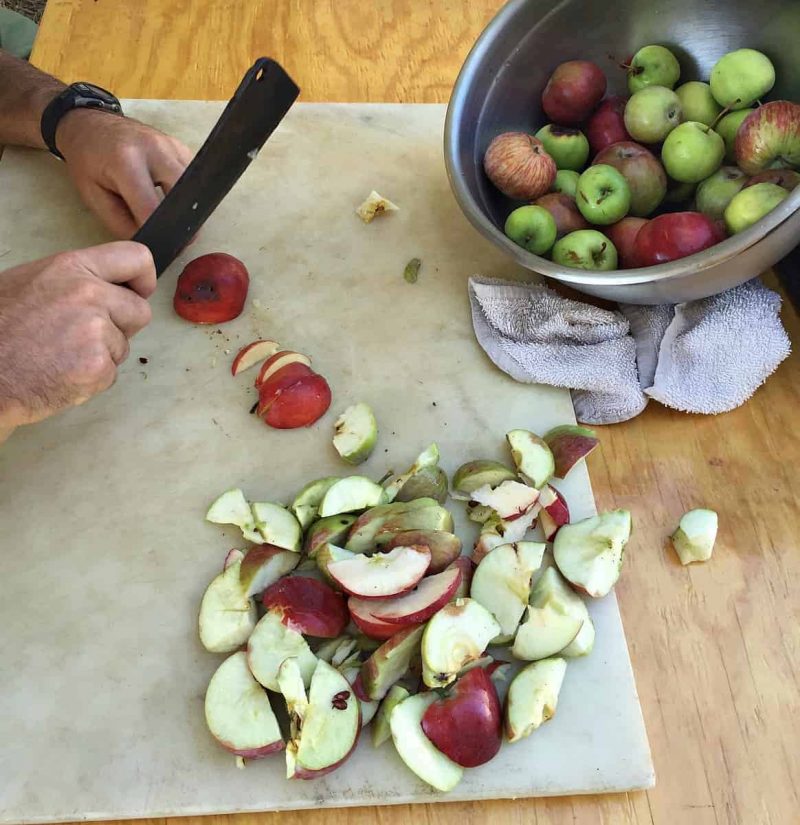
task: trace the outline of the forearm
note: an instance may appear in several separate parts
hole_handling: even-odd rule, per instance
[[[45,148],[41,135],[40,126],[41,117],[45,107],[65,86],[59,81],[24,62],[0,50],[0,145],[19,145],[37,148]]]

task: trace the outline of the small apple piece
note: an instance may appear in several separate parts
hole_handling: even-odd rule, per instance
[[[270,690],[279,691],[278,673],[282,663],[288,658],[295,658],[299,667],[304,686],[310,684],[317,660],[301,633],[286,625],[278,612],[268,610],[256,625],[247,643],[248,665],[253,675],[261,685]]]
[[[652,219],[642,227],[636,237],[637,249],[637,264],[642,267],[651,266],[683,258],[708,248],[725,239],[725,233],[718,223],[709,216],[698,212],[675,212],[660,215]]]
[[[297,567],[300,557],[298,553],[267,544],[262,544],[250,548],[240,564],[240,582],[248,597],[260,593]]]
[[[337,545],[344,541],[356,520],[356,516],[345,514],[337,514],[337,515],[324,518],[314,522],[307,532],[304,544],[304,552],[310,558],[314,558],[321,548],[329,543]]]
[[[207,651],[214,653],[228,653],[235,650],[247,641],[256,624],[257,615],[255,605],[240,582],[240,562],[234,562],[212,580],[204,593],[200,607],[198,623],[200,640]]]
[[[754,225],[789,197],[789,192],[780,186],[772,183],[760,183],[742,190],[733,197],[724,211],[724,218],[726,227],[730,233],[735,234],[743,231]]]
[[[543,255],[549,251],[556,239],[557,230],[555,221],[551,213],[542,206],[534,205],[526,205],[517,208],[509,214],[504,226],[504,232],[509,239],[527,251],[537,255]]]
[[[485,522],[474,546],[471,558],[475,564],[479,564],[483,557],[494,548],[503,544],[512,543],[522,541],[535,520],[539,512],[538,501],[528,512],[510,521],[505,521],[495,514]]]
[[[605,596],[613,587],[620,575],[625,548],[631,532],[631,515],[629,511],[620,509],[599,514],[574,523],[562,526],[555,538],[553,552],[555,562],[563,576],[574,586],[596,598]]]
[[[736,110],[748,107],[761,98],[773,88],[776,78],[773,64],[765,54],[751,49],[743,48],[726,54],[718,60],[712,69],[710,77],[710,87],[713,95],[719,105],[730,110]]]
[[[593,164],[607,164],[617,169],[627,181],[631,193],[630,212],[632,216],[642,217],[650,215],[663,201],[667,188],[667,177],[661,162],[647,149],[632,141],[625,141],[610,146],[601,151],[593,160]]]
[[[313,578],[302,576],[295,576],[281,579],[265,590],[262,597],[263,605],[268,611],[280,616],[286,626],[302,634],[322,638],[334,638],[341,635],[349,622],[349,616],[344,598],[328,585]]]
[[[721,167],[725,152],[724,139],[709,126],[702,123],[686,121],[671,131],[663,143],[661,155],[666,171],[672,179],[682,182],[695,183],[704,180]]]
[[[245,552],[237,548],[230,549],[225,557],[223,565],[223,571],[227,570],[232,564],[241,562],[245,556]]]
[[[290,506],[290,510],[294,514],[304,531],[316,518],[319,506],[326,493],[335,482],[339,480],[339,477],[324,477],[308,483],[297,493]]]
[[[580,211],[576,203],[574,194],[570,196],[557,192],[551,192],[537,199],[533,204],[544,208],[552,215],[556,225],[556,238],[560,239],[571,232],[589,228],[589,224]],[[577,180],[575,186],[577,191]]]
[[[566,169],[562,169],[557,172],[552,189],[552,193],[558,193],[566,195],[574,200],[577,189],[577,182],[580,176],[578,171]]]
[[[636,239],[641,228],[649,222],[647,218],[628,216],[606,228],[604,232],[614,245],[618,254],[618,264],[621,269],[637,268],[638,263]]]
[[[544,112],[551,121],[566,126],[574,126],[584,122],[602,99],[606,91],[607,81],[603,72],[596,64],[585,60],[571,60],[558,65],[547,82],[542,94],[541,102]]]
[[[360,464],[370,456],[376,444],[378,433],[377,421],[371,408],[363,402],[349,407],[340,415],[335,424],[334,431],[333,445],[341,457],[347,462],[354,465]]]
[[[761,183],[772,183],[782,187],[790,192],[800,185],[800,172],[789,169],[773,169],[758,173],[750,178],[745,184],[743,188]]]
[[[356,554],[351,558],[332,562],[327,565],[327,573],[345,592],[363,599],[384,599],[403,594],[414,588],[424,575],[430,564],[431,555],[427,547],[405,546],[397,546],[387,552],[376,553],[372,555]]]
[[[670,132],[682,122],[683,114],[680,100],[674,91],[663,86],[654,85],[644,88],[632,95],[626,105],[624,116],[625,127],[634,140],[642,143],[651,144],[659,143],[665,139]]]
[[[440,457],[439,449],[436,443],[432,443],[419,454],[412,465],[403,473],[387,481],[384,486],[384,501],[390,503],[394,501],[398,493],[406,484],[410,480],[418,473],[425,469],[430,468],[437,467]]]
[[[324,640],[319,646],[314,649],[315,656],[331,664],[333,659],[340,651],[348,655],[356,648],[356,640],[346,634],[335,638]]]
[[[492,490],[488,485],[472,492],[472,500],[492,508],[501,519],[510,521],[528,512],[535,504],[538,499],[539,491],[517,481],[506,481]]]
[[[462,541],[454,534],[446,531],[436,530],[411,530],[393,534],[389,542],[382,546],[387,551],[399,546],[418,546],[425,547],[429,550],[431,558],[427,573],[429,575],[441,572],[460,556],[462,548]]]
[[[178,278],[173,303],[174,311],[185,320],[201,324],[219,324],[232,320],[240,315],[243,310],[249,286],[249,274],[243,263],[227,253],[212,253],[196,258],[187,264]]]
[[[226,750],[240,757],[252,759],[262,758],[285,747],[278,723],[266,692],[250,673],[245,652],[240,651],[227,658],[216,670],[209,683],[205,698],[205,715],[207,726],[214,737]]]
[[[516,632],[511,650],[515,657],[522,660],[531,661],[547,658],[559,652],[576,639],[582,627],[584,620],[564,610],[558,603],[548,602],[543,607],[527,606],[524,619]]]
[[[521,477],[534,488],[541,489],[555,472],[555,461],[550,448],[544,440],[530,431],[520,429],[516,429],[506,433],[506,439],[509,445],[516,468]]]
[[[401,630],[377,649],[361,667],[361,680],[367,699],[373,701],[383,699],[391,687],[408,672],[413,659],[420,655],[420,644],[424,629],[421,624]]]
[[[430,498],[442,504],[446,501],[449,488],[449,483],[447,475],[443,469],[437,466],[431,466],[422,468],[411,476],[400,488],[393,499],[397,502],[406,502],[423,498]]]
[[[552,253],[552,260],[556,263],[566,267],[588,270],[612,271],[617,268],[618,258],[616,249],[608,237],[598,231],[589,229],[574,231],[564,236],[554,245]]]
[[[630,210],[632,199],[631,189],[624,175],[612,165],[602,163],[591,166],[582,173],[577,185],[576,202],[581,213],[590,223],[598,225],[609,225],[623,218]]]
[[[267,425],[276,429],[293,429],[311,426],[325,414],[330,406],[332,398],[330,387],[323,376],[315,374],[298,378],[294,383],[279,392],[270,401],[265,401],[264,393],[260,392],[259,415]]]
[[[579,171],[585,166],[588,159],[590,148],[586,136],[577,128],[549,124],[539,129],[535,136],[542,141],[546,152],[553,158],[559,170],[566,170]]]
[[[595,629],[584,600],[568,585],[555,566],[549,566],[538,578],[531,592],[530,603],[532,607],[543,608],[552,603],[558,612],[568,615],[582,622],[579,632],[569,644],[558,652],[561,657],[577,657],[588,655],[593,648],[595,637]]]
[[[375,748],[378,748],[391,738],[390,720],[392,712],[397,705],[411,695],[409,691],[403,686],[396,684],[391,687],[386,695],[381,702],[372,727],[372,743]]]
[[[707,126],[712,126],[717,120],[722,111],[722,107],[718,104],[713,95],[709,84],[697,81],[690,81],[678,87],[675,91],[680,100],[683,109],[684,119],[688,121],[698,122]]]
[[[219,524],[231,524],[239,527],[246,539],[260,544],[263,540],[261,534],[257,532],[254,515],[241,489],[235,488],[225,492],[212,503],[207,512],[205,517],[208,522]]]
[[[624,112],[628,98],[620,96],[610,96],[601,102],[589,119],[586,126],[586,135],[589,142],[592,155],[596,155],[607,147],[618,142],[632,140],[624,125]]]
[[[564,479],[575,464],[584,459],[599,445],[599,440],[593,430],[577,425],[561,425],[550,430],[544,435],[544,440],[550,448],[554,457],[555,465],[554,477]]]
[[[671,89],[675,86],[680,76],[680,66],[674,54],[668,49],[659,45],[649,45],[641,48],[634,54],[627,71],[629,91],[633,94],[645,88],[652,86],[659,86]]]
[[[469,501],[467,504],[467,516],[469,520],[479,524],[484,524],[491,518],[497,514],[495,512],[492,508],[474,501]]]
[[[373,190],[356,210],[356,213],[364,223],[370,223],[374,218],[385,214],[388,212],[399,211],[399,207],[389,200]]]
[[[381,504],[384,500],[384,491],[382,487],[364,476],[351,476],[339,480],[332,485],[323,498],[319,507],[319,515],[323,518],[344,513],[361,511]]]
[[[736,136],[740,126],[745,119],[754,109],[750,108],[735,111],[725,115],[715,124],[714,128],[723,139],[726,147],[726,154],[725,161],[731,164],[736,164],[735,143]]]
[[[275,354],[279,349],[279,344],[274,341],[261,339],[250,343],[241,348],[233,360],[231,368],[232,375],[235,376],[261,362]]]
[[[481,459],[468,462],[462,465],[455,471],[452,481],[454,491],[467,500],[475,490],[488,485],[493,488],[508,480],[515,480],[515,473],[503,464],[497,461]]]
[[[800,104],[784,100],[769,102],[751,112],[742,122],[736,134],[734,147],[737,164],[745,173],[753,175],[768,169],[783,168],[800,168]]]
[[[459,672],[468,662],[480,658],[491,641],[500,634],[501,628],[491,613],[474,599],[464,598],[446,605],[433,616],[426,626],[422,641],[423,681],[429,688],[443,688],[455,680]]]
[[[508,197],[515,200],[533,200],[549,191],[555,179],[557,168],[555,162],[545,150],[541,141],[533,136],[522,132],[508,132],[496,136],[489,145],[485,154],[483,164],[486,175],[496,188]]]
[[[294,552],[300,552],[301,528],[296,518],[286,509],[278,504],[267,502],[255,502],[251,505],[256,527],[265,543]]]
[[[671,537],[673,545],[682,565],[687,565],[693,562],[704,562],[711,558],[718,528],[718,517],[716,512],[708,509],[696,509],[688,512],[683,515],[676,530]]]
[[[525,738],[555,714],[560,690],[566,671],[566,662],[561,658],[548,658],[529,665],[522,669],[512,681],[509,689],[505,707],[505,730],[508,741],[512,743]]]
[[[736,194],[747,184],[748,178],[739,168],[731,166],[723,166],[697,186],[695,201],[697,210],[715,220],[722,219],[725,209]]]
[[[570,515],[566,500],[560,491],[548,484],[541,490],[539,503],[540,507],[538,518],[546,541],[552,541],[560,528],[565,524],[569,523]]]
[[[311,360],[307,355],[293,351],[280,351],[273,354],[265,361],[260,370],[255,381],[256,388],[258,388],[285,367],[293,364],[297,364],[311,368]]]
[[[389,717],[390,730],[395,747],[403,762],[421,779],[441,792],[447,792],[453,789],[460,781],[463,775],[463,768],[439,751],[425,734],[422,727],[422,721],[428,708],[438,699],[437,693],[431,691],[410,696],[394,706]]]
[[[451,601],[466,598],[469,596],[476,566],[476,563],[466,556],[461,556],[452,563],[448,569],[456,568],[460,570],[461,574],[461,578],[458,586],[451,597]]]

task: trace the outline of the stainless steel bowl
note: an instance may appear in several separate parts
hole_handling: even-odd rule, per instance
[[[478,230],[526,268],[565,283],[585,293],[622,302],[648,304],[683,301],[709,296],[748,280],[775,264],[800,241],[800,187],[757,225],[705,251],[674,262],[648,268],[605,272],[568,269],[525,251],[505,237],[501,227],[514,204],[494,189],[482,170],[482,156],[494,135],[511,130],[533,132],[545,122],[540,105],[540,94],[550,73],[561,61],[578,58],[591,59],[606,70],[610,93],[626,94],[624,72],[614,64],[644,45],[657,42],[673,49],[682,64],[681,80],[707,79],[716,60],[726,52],[745,46],[766,52],[775,64],[778,81],[769,99],[800,99],[800,0],[579,0],[511,0],[494,18],[477,41],[462,68],[449,103],[445,129],[445,158],[452,189],[464,213]]]

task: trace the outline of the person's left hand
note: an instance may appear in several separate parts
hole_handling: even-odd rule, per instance
[[[123,239],[131,238],[158,205],[164,194],[168,193],[191,160],[193,154],[183,143],[135,120],[86,109],[70,111],[59,124],[56,134],[56,145],[64,157],[69,174],[85,203],[116,236]]]

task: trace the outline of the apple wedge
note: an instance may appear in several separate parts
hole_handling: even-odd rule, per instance
[[[302,576],[295,576],[281,579],[264,591],[262,599],[264,606],[268,611],[280,616],[286,626],[302,634],[322,638],[334,638],[341,635],[349,622],[349,616],[343,596],[335,591],[328,585],[313,578]]]
[[[435,466],[429,466],[421,469],[405,482],[396,495],[394,500],[398,502],[405,502],[421,498],[432,498],[440,504],[444,504],[448,496],[449,488],[449,483],[447,475],[441,467]]]
[[[252,546],[242,560],[240,566],[240,582],[245,591],[247,596],[253,596],[260,593],[297,567],[301,556],[297,553],[267,544]]]
[[[703,562],[709,560],[712,554],[718,528],[718,517],[716,512],[706,509],[695,509],[684,514],[680,520],[678,527],[671,537],[673,545],[682,565],[687,565],[693,562]]]
[[[562,526],[555,538],[553,549],[554,560],[563,576],[574,586],[594,597],[603,597],[610,591],[619,578],[626,544],[631,534],[631,515],[629,511],[620,509],[603,513],[578,522]]]
[[[528,542],[519,542],[515,544],[505,544],[497,547],[485,556],[475,570],[469,595],[493,615],[500,627],[500,633],[494,644],[502,644],[510,642],[516,632],[530,596],[532,575],[541,565],[545,547],[544,543]]]
[[[316,658],[301,634],[285,625],[280,614],[268,610],[259,621],[249,638],[247,646],[247,659],[250,670],[258,682],[269,690],[279,691],[278,672],[283,662],[289,658],[295,658],[301,674],[304,686],[309,684],[317,662]]]
[[[252,507],[256,528],[262,537],[262,542],[295,552],[299,552],[302,532],[299,523],[292,513],[280,505],[270,502],[253,502]]]
[[[544,439],[529,431],[521,429],[516,429],[507,433],[506,438],[510,448],[515,465],[519,474],[529,485],[540,490],[553,475],[555,471],[555,461],[552,451]]]
[[[594,431],[588,428],[576,425],[562,425],[552,429],[545,434],[544,440],[549,447],[554,457],[555,465],[554,476],[563,479],[577,462],[583,459],[597,447],[599,442]]]
[[[460,466],[455,472],[452,479],[454,497],[468,500],[474,491],[486,486],[493,488],[498,486],[505,481],[515,480],[516,476],[513,471],[501,463],[493,460],[480,459],[470,461]]]
[[[500,634],[500,626],[489,611],[474,599],[464,598],[446,605],[433,616],[426,626],[422,641],[423,682],[430,688],[443,688],[455,680],[460,670],[469,662],[481,657],[492,639]]]
[[[351,464],[357,465],[369,458],[376,444],[378,433],[378,425],[372,409],[366,404],[362,402],[345,409],[335,422],[333,444],[342,459]]]
[[[468,597],[470,592],[473,578],[476,567],[475,563],[468,556],[460,556],[451,563],[447,569],[459,569],[461,573],[461,578],[457,587],[450,600],[452,601],[460,598],[464,598]]]
[[[452,532],[454,526],[452,515],[432,498],[424,498],[406,502],[398,502],[373,508],[362,515],[353,526],[345,545],[349,549],[355,552],[369,552],[376,546],[381,546],[391,541],[395,534],[412,530],[436,530]]]
[[[240,582],[240,570],[241,562],[234,562],[212,580],[204,593],[200,607],[198,623],[200,640],[207,651],[217,653],[226,653],[234,651],[247,641],[256,624],[257,615],[255,605]]]
[[[559,612],[570,615],[582,621],[580,631],[568,645],[558,652],[561,657],[577,657],[589,654],[593,648],[595,637],[595,629],[584,600],[567,584],[555,566],[546,568],[537,580],[531,592],[530,603],[533,607],[542,608],[549,604],[554,604]]]
[[[413,658],[419,656],[420,644],[424,629],[422,624],[401,630],[377,649],[361,667],[361,682],[367,699],[373,701],[382,699],[393,685],[408,671]]]
[[[277,353],[280,347],[278,343],[274,341],[264,339],[260,339],[252,342],[241,348],[233,360],[231,367],[231,372],[234,377]]]
[[[391,738],[390,720],[391,714],[395,707],[401,702],[410,696],[409,692],[405,687],[396,684],[391,687],[379,706],[372,728],[371,734],[373,747],[378,748]]]
[[[495,488],[491,488],[487,485],[474,491],[471,495],[471,500],[488,507],[492,508],[503,521],[511,521],[524,515],[536,504],[539,496],[538,490],[516,481],[505,481]]]
[[[317,517],[319,505],[327,492],[334,483],[339,480],[339,477],[324,477],[308,483],[296,495],[289,508],[303,529],[308,528]]]
[[[351,611],[351,617],[353,622],[365,637],[375,641],[382,642],[389,639],[401,630],[407,627],[414,627],[413,623],[404,624],[400,623],[389,623],[383,622],[367,613],[362,613]]]
[[[235,488],[222,493],[210,506],[206,514],[206,520],[212,523],[221,524],[229,524],[238,526],[246,540],[256,543],[261,543],[263,538],[256,528],[255,518],[250,505],[246,499],[241,489]]]
[[[542,607],[527,606],[524,621],[520,624],[515,636],[511,651],[515,658],[526,661],[533,661],[550,657],[562,650],[575,640],[585,620],[566,611],[558,603],[548,602]]]
[[[223,748],[240,757],[254,759],[261,758],[284,748],[284,743],[278,723],[266,692],[250,673],[245,652],[240,651],[227,658],[218,668],[210,680],[205,697],[205,719],[210,732]]]
[[[278,372],[278,371],[291,364],[300,364],[309,368],[311,367],[311,359],[306,355],[292,351],[282,351],[272,354],[262,366],[255,381],[256,388],[258,388]]]
[[[561,492],[548,483],[542,488],[539,500],[540,507],[538,519],[546,541],[552,541],[562,525],[569,523],[570,517],[567,503]]]
[[[522,669],[512,681],[509,688],[505,706],[505,730],[508,741],[512,743],[527,737],[544,722],[552,718],[556,711],[559,694],[566,670],[566,662],[561,658],[548,658],[529,665]]]
[[[319,506],[319,514],[321,518],[345,513],[356,512],[376,506],[384,502],[384,491],[382,487],[364,476],[350,476],[339,480],[328,489]]]
[[[433,574],[441,572],[460,556],[462,548],[461,540],[457,536],[450,532],[438,530],[411,530],[392,534],[390,539],[382,548],[387,551],[399,546],[419,546],[428,548],[431,558],[427,574]]]
[[[416,474],[426,468],[438,466],[440,455],[438,446],[433,442],[421,453],[417,457],[412,465],[405,472],[386,482],[384,486],[385,492],[385,502],[393,502],[401,488]]]
[[[327,574],[348,594],[365,599],[384,599],[403,594],[413,589],[423,577],[430,564],[431,555],[427,547],[405,546],[398,546],[387,552],[376,553],[371,556],[356,553],[353,558],[332,561],[327,564]]]
[[[328,544],[339,545],[345,540],[356,519],[354,515],[340,514],[321,519],[313,523],[307,532],[304,544],[305,554],[310,558],[314,558],[321,548]]]
[[[422,727],[422,720],[427,710],[439,698],[435,692],[427,692],[410,696],[401,701],[392,709],[389,719],[391,734],[396,750],[405,764],[422,780],[441,792],[448,792],[458,784],[463,775],[463,769],[437,749],[424,733]]]
[[[340,586],[330,573],[328,569],[330,564],[341,561],[356,559],[358,555],[336,545],[328,543],[318,551],[314,557],[317,567],[329,584],[337,590],[341,590]]]

